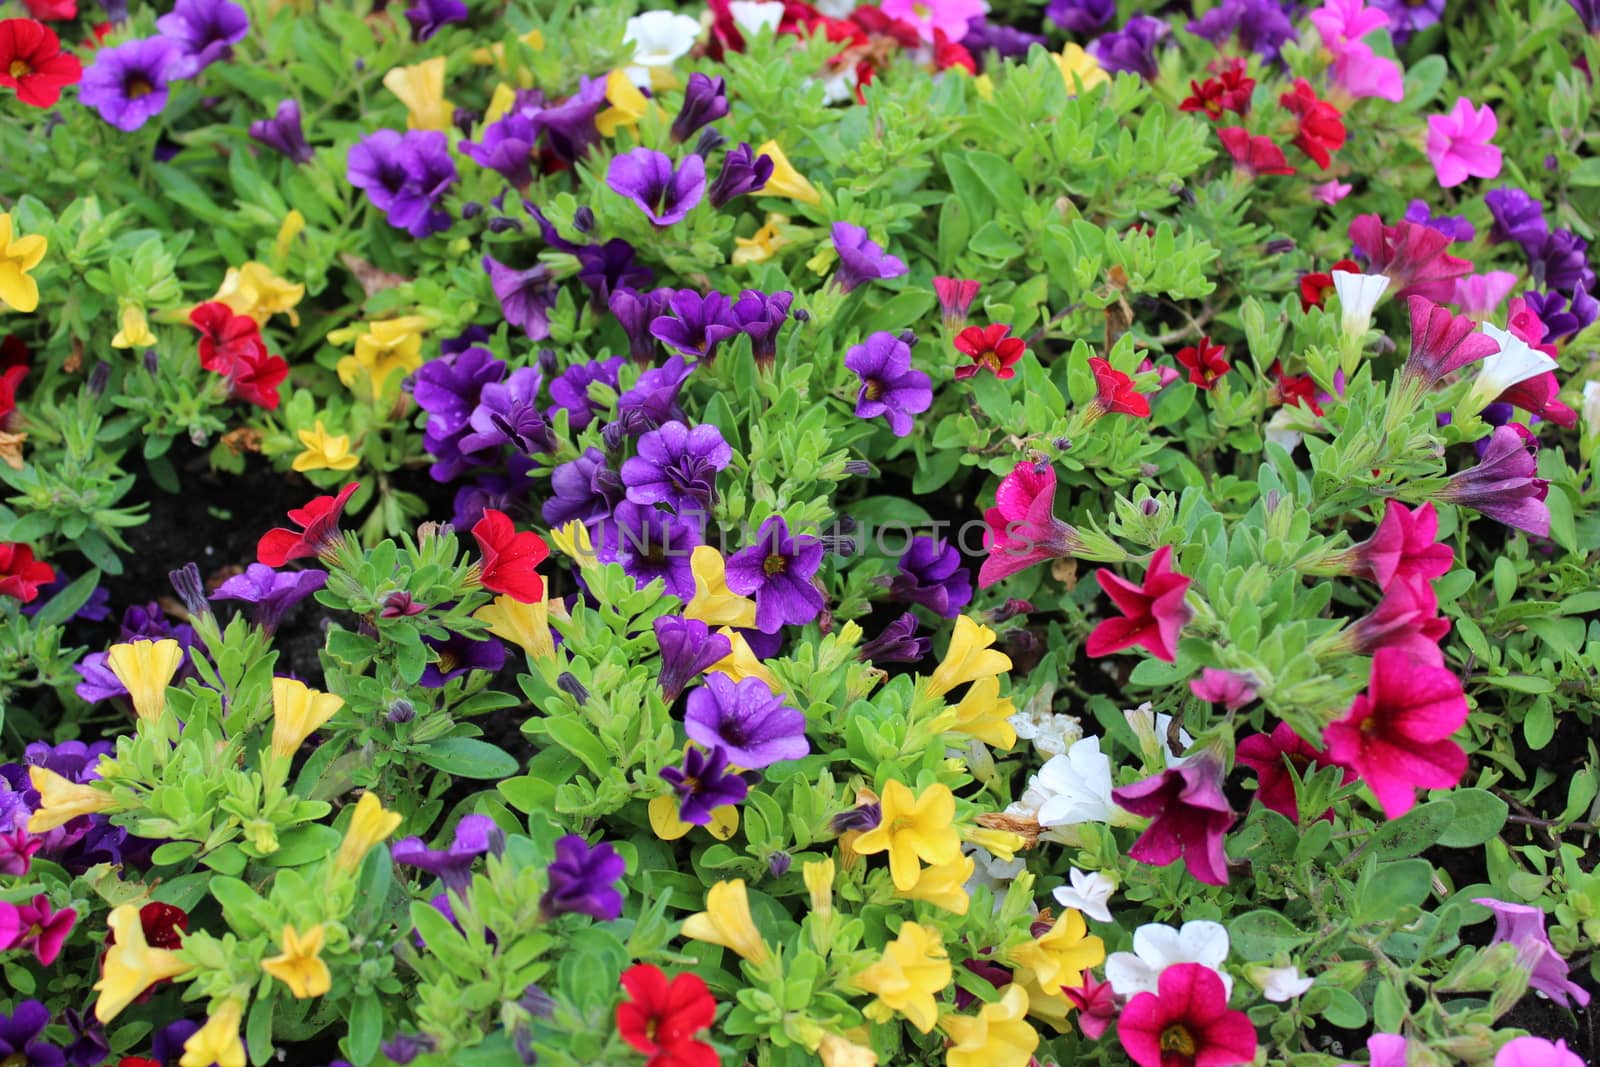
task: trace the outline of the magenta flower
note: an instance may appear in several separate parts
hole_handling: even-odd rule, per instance
[[[1096,572],[1096,580],[1121,611],[1124,617],[1102,621],[1089,636],[1084,649],[1093,658],[1135,646],[1143,647],[1157,658],[1166,662],[1174,662],[1176,643],[1182,628],[1193,614],[1185,602],[1185,594],[1192,580],[1173,571],[1171,567],[1172,547],[1164,545],[1153,554],[1141,587],[1102,568]]]
[[[1369,273],[1385,275],[1392,279],[1395,299],[1404,299],[1412,295],[1424,296],[1437,303],[1448,302],[1453,294],[1455,280],[1472,272],[1471,261],[1446,254],[1445,250],[1451,243],[1450,237],[1428,226],[1402,220],[1391,226],[1386,226],[1377,214],[1368,214],[1356,217],[1349,226],[1349,237],[1369,263]]]
[[[1141,1067],[1225,1067],[1253,1062],[1257,1048],[1256,1030],[1244,1012],[1227,1009],[1228,992],[1221,978],[1210,968],[1198,963],[1178,963],[1161,971],[1157,993],[1143,992],[1133,997],[1123,1010],[1117,1028],[1119,1038],[1130,1059]]]
[[[1543,537],[1549,536],[1550,513],[1545,501],[1549,482],[1536,476],[1537,464],[1522,436],[1509,425],[1495,428],[1479,464],[1452,476],[1437,496],[1438,500],[1467,506],[1504,525]]]
[[[1309,18],[1316,27],[1325,47],[1337,55],[1350,44],[1359,41],[1367,35],[1390,24],[1389,16],[1380,9],[1366,6],[1365,0],[1327,0],[1323,7],[1310,13]]]
[[[47,896],[41,894],[33,897],[31,902],[19,905],[0,903],[0,951],[15,949],[26,949],[32,952],[40,964],[49,966],[56,960],[66,939],[75,925],[78,913],[72,908],[54,909]]]
[[[1221,704],[1231,710],[1236,710],[1256,699],[1256,679],[1247,673],[1207,667],[1203,669],[1201,677],[1190,681],[1190,690],[1196,698],[1207,702]]]
[[[1583,1059],[1569,1050],[1565,1040],[1552,1041],[1534,1036],[1522,1036],[1505,1043],[1495,1055],[1492,1067],[1585,1067]]]
[[[1337,55],[1331,71],[1333,83],[1342,88],[1353,98],[1379,98],[1397,102],[1404,98],[1404,80],[1402,70],[1394,60],[1379,55],[1368,45],[1359,41],[1348,45]]]
[[[685,717],[686,733],[690,739],[709,748],[721,746],[726,752],[729,762],[742,768],[759,770],[782,760],[801,759],[811,751],[805,733],[806,717],[774,695],[762,679],[749,677],[736,682],[723,673],[716,672],[706,676],[706,684],[689,693]]]
[[[1152,866],[1165,866],[1183,857],[1190,874],[1206,884],[1227,885],[1228,877],[1223,838],[1235,818],[1222,791],[1223,771],[1221,764],[1209,753],[1191,758],[1150,778],[1112,791],[1112,800],[1125,810],[1154,819],[1128,852],[1129,857]]]
[[[930,44],[935,43],[935,35],[941,31],[950,42],[959,42],[967,35],[969,22],[986,14],[990,8],[987,0],[882,0],[881,9],[883,14],[914,27],[921,40]]]
[[[1302,777],[1327,761],[1327,755],[1303,739],[1287,723],[1279,722],[1269,734],[1254,734],[1243,739],[1237,744],[1236,755],[1238,763],[1255,771],[1258,780],[1256,798],[1264,807],[1283,815],[1298,824],[1300,820],[1294,780],[1290,767]],[[1346,785],[1354,779],[1354,774],[1346,770],[1344,776]],[[1331,810],[1322,814],[1319,818],[1331,818]]]
[[[1469,711],[1460,682],[1452,670],[1417,661],[1401,649],[1381,648],[1374,654],[1368,690],[1355,698],[1346,718],[1328,726],[1323,736],[1329,761],[1354,771],[1370,788],[1387,818],[1397,818],[1413,808],[1416,788],[1443,789],[1455,787],[1467,769],[1466,753],[1450,738],[1466,721]]]
[[[1097,980],[1090,971],[1083,971],[1081,977],[1081,985],[1077,987],[1063,986],[1060,991],[1077,1009],[1076,1019],[1085,1036],[1091,1040],[1098,1040],[1118,1017],[1117,997],[1110,983]]]
[[[1384,589],[1397,580],[1418,580],[1427,581],[1441,577],[1449,571],[1454,561],[1453,549],[1437,542],[1437,513],[1430,501],[1412,510],[1397,501],[1387,501],[1384,515],[1373,535],[1341,556],[1351,574],[1367,577]]]
[[[656,227],[666,227],[682,220],[702,199],[706,189],[705,166],[702,156],[690,154],[676,170],[670,158],[662,153],[647,148],[636,148],[614,158],[607,171],[606,183],[611,190],[635,202]]]
[[[1570,980],[1568,964],[1552,946],[1545,929],[1546,919],[1544,911],[1538,907],[1506,902],[1491,898],[1473,898],[1475,903],[1491,909],[1496,919],[1496,930],[1490,944],[1511,943],[1518,947],[1518,963],[1530,971],[1530,987],[1544,994],[1564,1008],[1571,1008],[1574,1001],[1580,1008],[1588,1005],[1591,994]]]
[[[988,555],[979,570],[979,588],[985,588],[1047,559],[1069,557],[1082,548],[1076,529],[1055,517],[1053,510],[1057,475],[1049,463],[1024,463],[1017,465],[1002,481],[996,492],[996,505],[983,513],[988,530],[985,539]]]
[[[1462,309],[1463,313],[1475,319],[1482,319],[1494,313],[1516,285],[1518,280],[1514,272],[1494,270],[1457,279],[1454,300]]]
[[[1458,99],[1453,109],[1444,115],[1429,116],[1426,152],[1435,169],[1441,188],[1450,188],[1461,184],[1471,177],[1493,179],[1499,175],[1502,165],[1501,150],[1491,143],[1499,127],[1491,105],[1475,108],[1471,101],[1463,97]]]
[[[1369,1067],[1408,1067],[1407,1040],[1404,1036],[1396,1034],[1376,1033],[1368,1037],[1366,1044],[1369,1055]],[[1347,1064],[1340,1067],[1358,1067],[1353,1064]]]

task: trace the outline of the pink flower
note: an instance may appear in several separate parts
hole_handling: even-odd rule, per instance
[[[1373,535],[1348,552],[1350,573],[1370,578],[1384,590],[1397,580],[1431,580],[1447,574],[1454,562],[1453,549],[1437,542],[1437,514],[1431,501],[1412,510],[1398,501],[1387,501],[1384,515]]]
[[[1366,6],[1365,0],[1327,0],[1324,6],[1310,14],[1310,19],[1316,27],[1325,46],[1337,55],[1350,44],[1359,41],[1367,35],[1389,24],[1389,15],[1380,8]]]
[[[1478,465],[1453,474],[1435,495],[1438,500],[1470,507],[1504,525],[1541,537],[1549,537],[1551,516],[1546,500],[1549,482],[1537,477],[1537,462],[1529,447],[1530,442],[1511,425],[1496,427]]]
[[[1457,279],[1454,300],[1461,308],[1463,313],[1475,319],[1482,319],[1493,313],[1516,285],[1518,276],[1508,271],[1496,270]]]
[[[1444,253],[1452,239],[1435,229],[1403,219],[1392,226],[1385,226],[1378,214],[1369,214],[1356,217],[1349,226],[1349,237],[1355,246],[1368,260],[1370,273],[1387,275],[1398,288],[1393,295],[1398,300],[1414,295],[1424,296],[1437,303],[1447,302],[1454,293],[1454,280],[1471,272],[1472,262]]]
[[[1226,886],[1228,878],[1224,839],[1234,817],[1222,790],[1222,765],[1211,755],[1200,755],[1132,785],[1112,790],[1114,803],[1131,813],[1151,817],[1153,821],[1128,852],[1129,857],[1152,866],[1167,866],[1182,857],[1190,874],[1203,883]]]
[[[1461,184],[1471,177],[1492,179],[1500,173],[1502,162],[1501,150],[1490,143],[1497,131],[1497,120],[1490,104],[1475,109],[1471,101],[1463,97],[1458,99],[1452,111],[1442,115],[1430,116],[1426,152],[1435,169],[1441,188],[1450,188]]]
[[[1366,1044],[1369,1054],[1369,1067],[1408,1067],[1407,1040],[1404,1036],[1395,1034],[1376,1033],[1369,1036]],[[1358,1067],[1358,1065],[1348,1064],[1341,1067]]]
[[[1511,386],[1499,395],[1498,400],[1567,428],[1577,426],[1578,413],[1558,399],[1560,386],[1554,372],[1545,372]]]
[[[1511,943],[1518,948],[1518,964],[1530,972],[1530,988],[1543,993],[1560,1006],[1569,1009],[1574,1001],[1580,1007],[1588,1006],[1590,993],[1570,980],[1568,963],[1556,950],[1549,940],[1545,928],[1547,915],[1538,907],[1507,902],[1492,898],[1474,898],[1474,903],[1487,907],[1495,914],[1496,930],[1490,944]]]
[[[971,307],[981,287],[981,283],[976,280],[936,276],[932,281],[940,305],[944,325],[952,332],[958,331],[964,326]]]
[[[21,923],[17,907],[9,902],[0,901],[0,952],[7,951],[14,945],[21,929]]]
[[[0,905],[0,950],[28,948],[42,965],[48,966],[55,961],[77,918],[76,910],[69,908],[54,911],[47,896],[41,894],[34,897],[31,903],[18,906]],[[12,934],[6,936],[8,921],[5,911],[8,907],[11,911]]]
[[[1071,556],[1082,548],[1076,529],[1054,517],[1053,509],[1057,475],[1049,463],[1024,463],[1017,465],[1002,481],[996,492],[996,506],[985,511],[984,518],[988,531],[985,538],[988,555],[979,571],[979,586],[984,589],[1043,560]]]
[[[1179,963],[1162,970],[1157,993],[1142,992],[1131,999],[1118,1021],[1118,1036],[1129,1057],[1140,1067],[1228,1067],[1253,1061],[1257,1047],[1256,1031],[1245,1013],[1227,1009],[1227,992],[1220,977],[1210,968],[1198,963]]]
[[[936,33],[942,32],[950,41],[960,41],[968,34],[968,22],[987,13],[989,6],[986,0],[882,0],[881,9],[884,14],[913,26],[923,42],[934,43]]]
[[[1314,198],[1325,204],[1334,205],[1349,195],[1353,188],[1352,184],[1339,182],[1335,178],[1312,187],[1312,194]]]
[[[1117,1018],[1117,997],[1110,983],[1098,981],[1088,970],[1082,972],[1081,985],[1077,987],[1065,986],[1060,990],[1076,1008],[1078,1025],[1087,1038],[1097,1041]]]
[[[1358,41],[1350,44],[1337,54],[1331,71],[1333,83],[1355,98],[1380,98],[1398,102],[1404,98],[1403,72],[1396,61],[1376,54],[1370,46]]]
[[[1449,632],[1450,622],[1438,616],[1437,600],[1428,581],[1416,578],[1394,579],[1385,589],[1384,596],[1372,612],[1353,623],[1345,633],[1345,649],[1364,655],[1371,655],[1379,648],[1400,648],[1420,661],[1437,666],[1444,665],[1439,643]]]
[[[1235,710],[1251,702],[1256,696],[1256,678],[1246,673],[1207,667],[1203,670],[1200,678],[1191,680],[1189,684],[1191,691],[1196,698],[1211,703],[1219,703],[1231,710]]]
[[[1352,770],[1366,782],[1387,818],[1397,818],[1413,808],[1416,788],[1443,789],[1456,786],[1467,769],[1467,757],[1450,737],[1467,721],[1468,709],[1460,682],[1450,669],[1419,662],[1400,648],[1380,648],[1374,656],[1367,692],[1356,697],[1346,718],[1327,726],[1324,737],[1329,761]]]
[[[1525,297],[1519,296],[1512,299],[1508,306],[1507,330],[1514,336],[1528,344],[1532,348],[1549,356],[1553,359],[1558,358],[1559,352],[1555,346],[1543,344],[1547,329],[1537,313],[1527,303]]]
[[[1243,127],[1222,127],[1217,130],[1219,139],[1234,161],[1237,168],[1252,177],[1267,175],[1288,175],[1294,173],[1294,168],[1288,164],[1282,149],[1269,137],[1262,135],[1252,136]]]
[[[1493,1067],[1584,1067],[1584,1061],[1577,1055],[1569,1050],[1564,1040],[1551,1041],[1534,1035],[1515,1038],[1501,1047],[1494,1058]]]
[[[1193,614],[1184,599],[1191,579],[1178,574],[1171,569],[1171,546],[1163,546],[1152,555],[1142,587],[1103,569],[1096,571],[1097,582],[1122,612],[1122,617],[1102,621],[1087,638],[1086,651],[1093,658],[1135,646],[1144,647],[1157,658],[1167,662],[1175,661],[1175,646],[1182,628]]]
[[[1411,347],[1402,372],[1430,387],[1448,375],[1499,351],[1499,345],[1494,339],[1479,331],[1477,322],[1464,315],[1456,316],[1447,308],[1421,296],[1414,295],[1408,298],[1411,328]]]
[[[32,856],[40,850],[44,843],[43,837],[30,834],[24,828],[0,832],[0,874],[20,877],[27,874],[30,868]]]
[[[1289,770],[1290,765],[1302,777],[1317,766],[1327,762],[1327,755],[1303,739],[1287,723],[1279,722],[1270,734],[1253,734],[1239,742],[1236,751],[1237,762],[1255,771],[1257,776],[1257,800],[1266,807],[1299,824],[1299,815],[1294,779]],[[1347,770],[1344,777],[1346,785],[1355,777]],[[1331,818],[1331,809],[1323,814],[1318,819]]]

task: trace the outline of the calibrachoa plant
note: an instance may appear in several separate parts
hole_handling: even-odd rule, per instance
[[[655,11],[620,3],[21,0],[0,7],[0,1067],[747,1065],[1579,1067],[1597,1056],[1590,999],[1599,984],[1600,386],[1594,234],[1600,214],[1600,8],[1591,0],[1200,0],[1192,5],[1103,0],[693,0]]]

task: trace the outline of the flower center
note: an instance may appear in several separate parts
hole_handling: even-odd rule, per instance
[[[31,65],[24,58],[17,58],[12,60],[9,67],[9,73],[12,78],[19,79],[23,78],[33,73]]]
[[[441,649],[438,653],[438,668],[441,674],[449,674],[458,664],[459,660],[455,653],[448,649]]]
[[[1182,1024],[1174,1024],[1165,1028],[1160,1035],[1160,1048],[1163,1053],[1171,1052],[1183,1057],[1193,1058],[1196,1051],[1196,1043],[1190,1030]]]
[[[780,554],[774,553],[768,555],[763,562],[763,571],[766,576],[773,577],[784,573],[787,563],[786,558]]]
[[[28,1067],[27,1055],[19,1053],[9,1056],[4,1060],[0,1062],[0,1067]]]
[[[145,77],[141,74],[134,74],[128,78],[124,85],[125,95],[131,100],[136,100],[151,94],[155,91],[154,85]]]
[[[880,400],[886,390],[883,382],[877,379],[868,379],[865,385],[865,395],[868,400]]]

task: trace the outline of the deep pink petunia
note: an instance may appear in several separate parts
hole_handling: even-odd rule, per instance
[[[1444,665],[1439,644],[1449,632],[1450,622],[1439,616],[1437,600],[1428,581],[1418,578],[1401,578],[1391,581],[1378,605],[1367,615],[1353,622],[1343,636],[1346,650],[1369,656],[1382,647],[1403,649],[1417,659],[1435,666]]]
[[[1501,393],[1497,398],[1498,402],[1510,404],[1522,410],[1568,429],[1576,427],[1579,413],[1559,400],[1560,384],[1553,372],[1548,371],[1518,383]]]
[[[1410,351],[1402,371],[1406,376],[1431,386],[1450,374],[1498,352],[1500,344],[1478,329],[1478,323],[1466,315],[1456,315],[1447,308],[1424,297],[1413,295],[1408,300],[1411,329]]]
[[[1208,667],[1203,669],[1201,677],[1190,681],[1190,690],[1196,698],[1211,703],[1220,703],[1230,710],[1236,710],[1256,699],[1257,679],[1249,673]]]
[[[1225,886],[1228,878],[1224,839],[1234,817],[1222,790],[1223,768],[1211,755],[1199,755],[1158,774],[1112,792],[1113,801],[1125,810],[1154,820],[1127,853],[1132,859],[1154,866],[1165,866],[1183,857],[1190,873],[1202,883]]]
[[[1140,1067],[1229,1067],[1254,1061],[1258,1036],[1246,1013],[1227,1009],[1228,994],[1221,978],[1210,968],[1198,963],[1179,963],[1165,968],[1159,976],[1157,993],[1143,992],[1130,999],[1118,1022],[1118,1036],[1129,1057]]]
[[[1071,556],[1083,547],[1074,528],[1056,518],[1053,513],[1056,479],[1054,468],[1050,464],[1022,462],[1006,475],[997,489],[995,506],[984,511],[984,520],[988,528],[984,539],[988,554],[979,571],[979,587],[986,588],[1044,560]]]
[[[1096,572],[1096,580],[1121,611],[1122,617],[1102,621],[1087,638],[1086,651],[1093,658],[1135,646],[1143,647],[1157,658],[1167,662],[1175,661],[1175,646],[1181,630],[1193,613],[1184,600],[1191,580],[1171,570],[1171,546],[1163,546],[1153,554],[1142,585],[1137,585],[1103,568]]]
[[[19,905],[15,908],[18,928],[9,946],[0,939],[0,948],[23,948],[31,951],[40,964],[49,966],[56,960],[66,939],[75,925],[78,913],[72,908],[54,909],[46,895],[35,895],[30,903]]]
[[[1403,219],[1391,226],[1386,226],[1377,214],[1369,214],[1356,217],[1351,223],[1348,232],[1353,243],[1367,259],[1370,273],[1386,275],[1391,278],[1395,299],[1404,299],[1413,295],[1425,296],[1436,303],[1448,302],[1453,295],[1455,280],[1472,272],[1472,262],[1445,253],[1452,239],[1434,228]]]
[[[1117,1018],[1117,997],[1110,983],[1097,980],[1091,971],[1082,971],[1081,984],[1077,987],[1063,986],[1061,992],[1077,1010],[1077,1022],[1086,1037],[1097,1041]]]
[[[1413,510],[1398,501],[1390,500],[1377,529],[1368,539],[1353,547],[1346,555],[1350,573],[1369,578],[1385,589],[1397,579],[1431,580],[1444,576],[1454,565],[1454,552],[1449,546],[1437,542],[1438,514],[1430,501]]]
[[[1243,127],[1224,127],[1217,130],[1219,139],[1239,170],[1243,171],[1253,177],[1268,175],[1292,175],[1296,170],[1289,164],[1283,151],[1270,137],[1259,135],[1252,136]]]
[[[1302,776],[1327,760],[1326,754],[1303,739],[1287,723],[1279,722],[1269,734],[1256,734],[1246,737],[1237,744],[1236,754],[1237,762],[1255,771],[1258,783],[1256,797],[1263,806],[1288,818],[1297,824],[1300,820],[1293,776],[1289,769],[1290,765]],[[1346,784],[1354,779],[1354,774],[1347,769],[1343,777]],[[1331,809],[1317,818],[1328,819],[1332,816]]]

